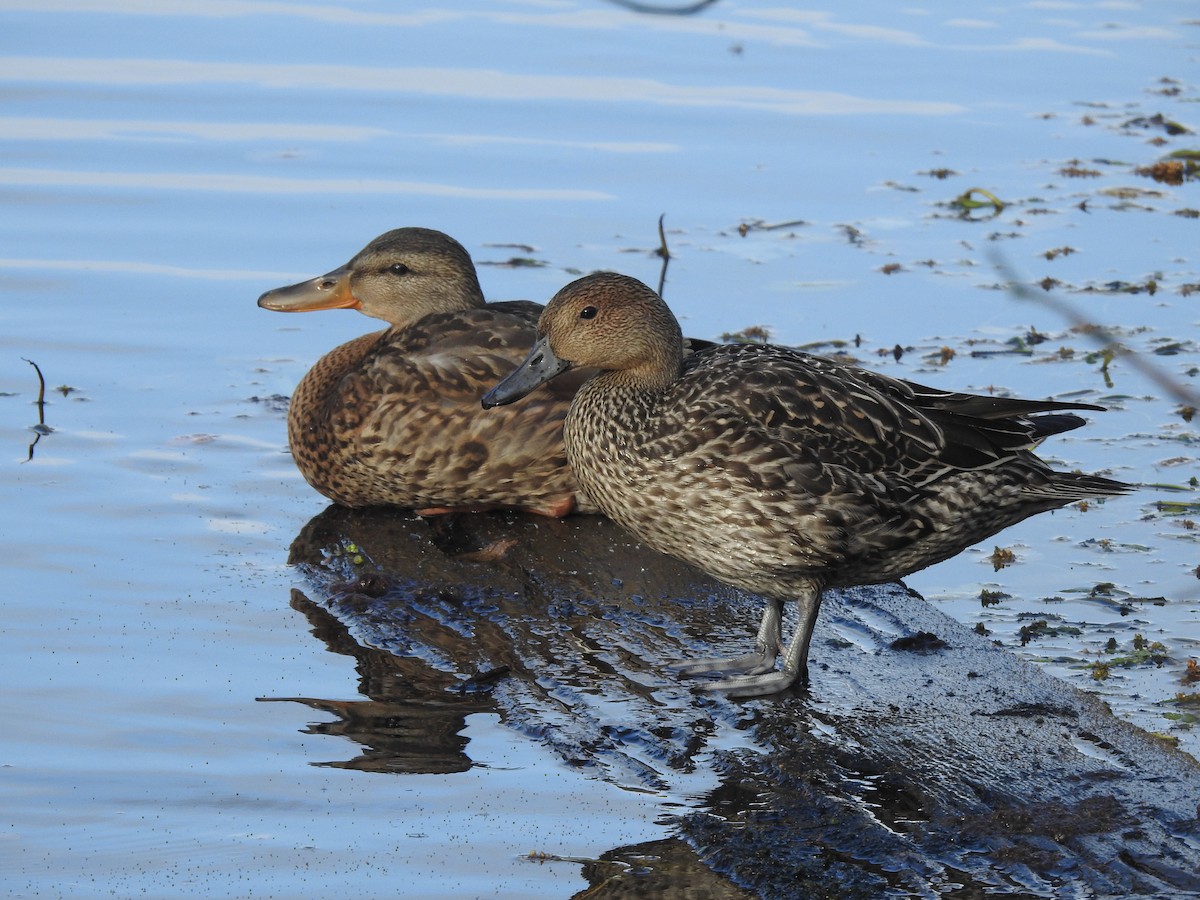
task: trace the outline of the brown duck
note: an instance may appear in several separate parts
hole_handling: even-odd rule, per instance
[[[805,674],[808,649],[822,593],[827,588],[892,581],[952,556],[1024,518],[1080,500],[1126,492],[1131,486],[1106,478],[1053,471],[1030,450],[1041,439],[1085,424],[1080,416],[1055,410],[1101,408],[1089,405],[978,396],[933,389],[783,347],[727,344],[684,357],[678,323],[664,302],[642,282],[616,273],[585,276],[561,289],[540,316],[535,347],[521,366],[483,398],[485,408],[510,403],[568,370],[592,366],[602,372],[578,390],[564,424],[566,452],[582,488],[605,513],[646,543],[767,600],[754,652],[733,659],[693,662],[685,672],[741,672],[705,686],[746,697],[783,690]],[[800,603],[800,624],[775,671],[781,640],[782,600]]]
[[[257,302],[261,308],[289,312],[351,307],[388,323],[389,327],[341,345],[320,359],[302,379],[291,400],[287,436],[296,465],[313,488],[337,503],[352,507],[390,505],[412,508],[424,514],[495,508],[521,508],[552,517],[596,509],[580,497],[562,446],[561,424],[583,373],[575,381],[549,386],[499,416],[479,410],[479,395],[520,362],[531,342],[541,306],[527,301],[486,303],[470,255],[458,242],[439,231],[412,227],[392,230],[374,239],[344,266],[311,280],[265,292]]]

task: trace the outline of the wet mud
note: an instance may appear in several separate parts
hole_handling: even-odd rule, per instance
[[[1200,893],[1200,768],[1194,759],[1113,716],[1102,702],[1059,681],[940,613],[902,585],[842,591],[826,597],[812,646],[809,684],[771,698],[739,702],[704,692],[671,670],[674,661],[741,652],[752,642],[760,601],[643,547],[605,519],[581,516],[560,522],[509,513],[423,519],[401,512],[330,509],[310,521],[293,543],[290,560],[305,578],[290,600],[330,651],[354,657],[365,700],[290,698],[333,716],[312,731],[346,738],[356,744],[353,757],[322,764],[380,773],[457,772],[473,766],[463,724],[472,712],[496,712],[508,728],[550,750],[567,766],[627,789],[662,794],[674,838],[634,847],[615,847],[600,860],[581,861],[591,897],[1170,896]],[[670,791],[676,779],[707,766],[717,787],[682,804]]]

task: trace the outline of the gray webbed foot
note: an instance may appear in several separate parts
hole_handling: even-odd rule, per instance
[[[731,698],[764,696],[781,692],[795,684],[801,677],[800,672],[790,672],[786,670],[780,670],[767,673],[736,676],[717,681],[707,682],[699,686],[702,690],[722,693]]]
[[[778,652],[777,646],[771,648],[759,648],[754,652],[731,658],[715,658],[673,663],[671,668],[683,675],[690,676],[718,672],[730,672],[745,676],[755,676],[772,671]]]

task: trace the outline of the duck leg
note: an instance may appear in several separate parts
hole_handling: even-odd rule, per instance
[[[730,697],[746,697],[761,696],[780,692],[791,686],[799,680],[807,678],[807,655],[820,604],[820,588],[813,588],[800,596],[800,621],[796,632],[785,652],[782,667],[777,671],[745,674],[702,684],[701,689],[711,691],[719,691]]]
[[[782,646],[782,602],[776,599],[767,599],[756,640],[754,652],[731,658],[721,658],[705,659],[675,664],[674,668],[682,675],[695,675],[713,672],[736,672],[744,675],[753,676],[772,671],[777,655]]]

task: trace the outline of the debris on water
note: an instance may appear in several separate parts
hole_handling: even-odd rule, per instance
[[[1182,185],[1186,180],[1190,180],[1200,176],[1200,164],[1193,160],[1167,159],[1156,162],[1151,165],[1135,169],[1135,174],[1144,177],[1148,177],[1157,182],[1174,186]]]
[[[1007,204],[1001,200],[992,192],[983,188],[971,188],[950,201],[950,206],[959,210],[964,217],[968,216],[973,212],[985,209],[990,210],[990,216],[997,216],[1005,209]]]
[[[848,242],[853,245],[858,246],[863,244],[865,237],[862,231],[856,227],[851,225],[842,225],[840,227]]]
[[[1104,678],[1108,675],[1113,668],[1130,668],[1151,665],[1160,668],[1171,658],[1165,645],[1158,641],[1151,641],[1138,632],[1131,642],[1132,649],[1093,665],[1093,669],[1101,664],[1105,669]],[[1105,648],[1105,653],[1117,653],[1121,650],[1115,640],[1110,640]],[[1101,680],[1093,671],[1093,678]]]
[[[1062,624],[1051,624],[1048,618],[1040,618],[1028,624],[1021,626],[1018,632],[1021,646],[1026,646],[1032,641],[1039,638],[1065,635],[1070,636],[1077,636],[1082,635],[1082,630],[1078,627]]]
[[[537,248],[529,244],[515,243],[501,243],[490,242],[482,244],[484,246],[499,249],[505,249],[516,250],[527,255],[531,255],[537,252]]]
[[[1059,174],[1064,177],[1071,178],[1097,178],[1102,176],[1102,172],[1095,169],[1085,168],[1076,161],[1059,169]]]
[[[1012,346],[1005,349],[987,350],[973,350],[970,355],[974,358],[986,358],[1000,356],[1033,356],[1033,350],[1023,346]]]
[[[771,338],[771,333],[768,327],[760,325],[753,325],[736,332],[726,332],[721,334],[721,341],[728,343],[768,343]]]
[[[743,238],[752,231],[768,231],[799,227],[810,224],[804,220],[792,220],[774,223],[769,223],[761,219],[754,219],[741,222],[737,227],[738,232]]]
[[[1160,191],[1128,186],[1120,186],[1101,189],[1098,193],[1101,195],[1115,198],[1121,200],[1130,200],[1138,198],[1160,198],[1164,196]]]
[[[290,404],[290,397],[279,393],[266,396],[252,396],[248,398],[246,402],[262,405],[271,411],[277,413],[286,413]]]
[[[993,552],[989,558],[995,571],[1000,571],[1001,569],[1013,564],[1016,560],[1016,556],[1013,550],[996,546]]]
[[[924,355],[923,358],[927,361],[938,366],[945,366],[957,355],[955,350],[949,346],[943,345],[942,347]]]
[[[1189,501],[1160,500],[1155,502],[1155,507],[1158,511],[1171,515],[1200,514],[1200,502]]]
[[[1002,601],[1007,599],[1011,599],[1011,594],[1001,591],[994,591],[985,588],[981,590],[979,599],[982,607],[986,608],[990,606],[998,604]]]
[[[496,261],[479,261],[478,265],[486,265],[501,268],[517,269],[518,268],[544,268],[549,265],[547,262],[530,257],[513,256],[506,260]]]
[[[1171,136],[1175,136],[1192,133],[1191,130],[1179,123],[1169,119],[1160,113],[1149,116],[1139,116],[1124,122],[1122,127],[1127,129],[1133,128],[1161,130]]]

